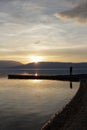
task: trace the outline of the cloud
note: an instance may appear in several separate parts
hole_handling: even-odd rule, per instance
[[[85,2],[84,0],[82,4],[82,2],[78,5],[73,8],[73,9],[66,11],[58,13],[55,14],[55,16],[61,19],[69,20],[73,20],[77,21],[81,23],[87,23],[87,0],[85,0]],[[78,4],[80,1],[81,0],[79,0]]]
[[[80,5],[87,2],[87,0],[65,0],[67,4],[68,3],[72,5],[72,7],[74,7]]]
[[[39,15],[43,15],[42,14],[45,9],[45,7],[40,5],[37,3],[31,1],[25,0],[11,0],[13,1],[9,0],[3,0],[5,1],[0,1],[0,23],[4,24],[5,23],[14,23],[23,24],[27,23],[26,24],[31,22],[38,21],[38,19]],[[6,14],[6,18],[5,16]]]
[[[37,41],[33,44],[38,44],[42,41],[38,40],[40,41]]]

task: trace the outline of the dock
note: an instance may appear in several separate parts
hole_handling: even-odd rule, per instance
[[[73,83],[73,81],[77,82],[81,80],[82,79],[83,79],[87,78],[87,74],[82,74],[68,75],[23,75],[13,74],[9,74],[8,77],[8,79],[36,79],[40,80],[38,79],[43,80],[57,80],[68,81],[72,81]]]

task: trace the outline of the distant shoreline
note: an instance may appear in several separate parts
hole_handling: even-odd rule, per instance
[[[80,87],[77,93],[74,97],[69,104],[67,104],[65,108],[59,113],[56,113],[54,117],[47,122],[42,128],[41,130],[87,130],[87,81],[86,79],[82,79],[84,80],[81,80],[80,85]]]

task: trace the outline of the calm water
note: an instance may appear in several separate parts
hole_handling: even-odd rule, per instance
[[[5,79],[3,75],[3,78],[0,78],[0,130],[40,130],[40,129],[47,120],[56,112],[61,110],[72,98],[76,93],[77,92],[79,87],[79,83],[73,83],[73,87],[74,88],[70,89],[70,83],[68,82],[55,81],[41,80],[8,80],[6,76]]]
[[[6,75],[7,77],[7,74],[15,74],[13,73],[18,74],[35,74],[36,73],[45,75],[43,74],[47,75],[45,74],[50,75],[60,75],[67,74],[65,75],[70,74],[70,72],[69,68],[61,68],[59,69],[14,69],[16,70],[12,69],[0,69],[0,76],[5,76]],[[87,74],[87,68],[80,68],[76,69],[78,68],[73,68],[73,74]]]

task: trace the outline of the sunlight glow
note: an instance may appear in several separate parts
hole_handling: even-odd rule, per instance
[[[35,76],[38,76],[37,72],[36,74],[35,72]]]
[[[36,79],[32,80],[33,83],[37,83],[37,84],[42,82],[42,80]]]
[[[43,59],[43,57],[41,56],[31,56],[30,58],[31,62],[33,62],[37,63],[42,61]]]

